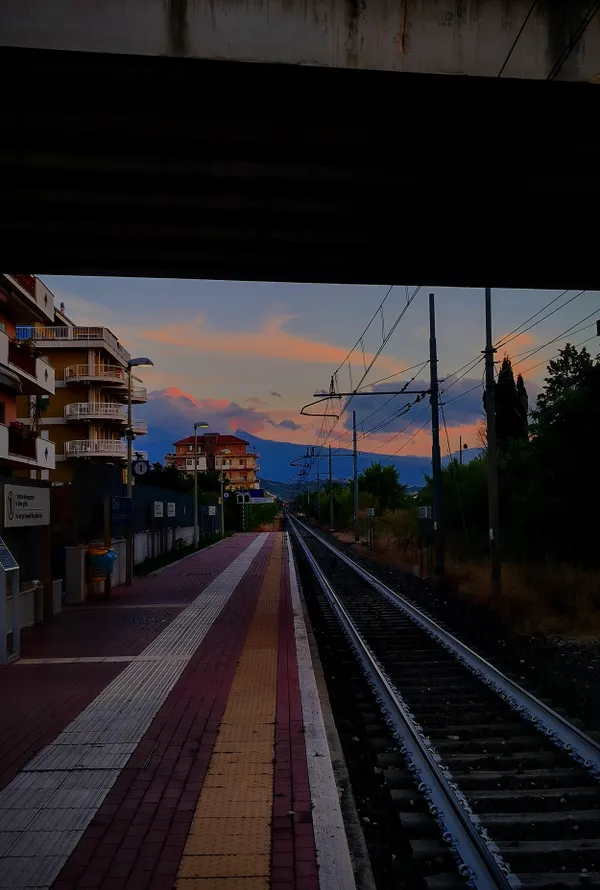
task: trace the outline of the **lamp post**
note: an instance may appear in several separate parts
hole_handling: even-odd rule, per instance
[[[193,543],[194,549],[198,549],[199,541],[198,512],[198,437],[197,432],[198,428],[209,428],[208,422],[198,422],[193,424],[194,432],[194,522]]]
[[[132,368],[142,366],[153,366],[154,364],[151,359],[144,357],[138,357],[128,360],[127,365],[127,379],[128,391],[127,414],[127,428],[125,432],[127,443],[127,467],[126,471],[127,489],[127,496],[131,502],[133,485],[132,466],[132,446],[135,435],[133,431],[132,408]],[[132,580],[134,559],[133,546],[134,539],[133,528],[133,508],[130,514],[126,544],[126,584],[130,585]]]
[[[220,485],[221,487],[221,536],[224,540],[225,530],[224,507],[225,500],[224,497],[224,477],[223,464],[221,463]],[[217,453],[219,455],[226,455],[232,453],[230,449],[223,449]]]

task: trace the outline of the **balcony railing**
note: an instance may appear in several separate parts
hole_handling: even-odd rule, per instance
[[[137,387],[133,386],[132,389],[132,402],[147,402],[147,389],[144,387]]]
[[[64,410],[64,415],[66,420],[106,419],[125,422],[127,418],[127,410],[125,406],[119,403],[105,402],[93,402],[91,403],[74,403],[66,406]]]
[[[24,395],[35,395],[55,394],[55,371],[46,361],[31,354],[26,347],[22,347],[10,339],[6,333],[0,330],[0,365],[7,367],[15,374],[19,381]]]
[[[8,426],[0,423],[0,459],[9,463],[16,468],[26,466],[30,468],[49,469],[55,469],[55,447],[54,443],[32,433],[30,427]]]
[[[106,344],[126,362],[131,358],[130,353],[122,347],[114,334],[107,328],[95,326],[27,326],[17,326],[17,338],[23,340],[32,339],[36,341],[100,341]]]
[[[100,364],[94,365],[79,364],[66,367],[64,371],[64,378],[65,382],[76,382],[90,380],[98,380],[111,383],[119,383],[126,384],[127,380],[127,375],[124,369],[116,365],[108,365]]]
[[[36,456],[36,436],[31,434],[29,428],[18,429],[9,425],[8,432],[8,453],[21,457],[35,460]]]
[[[17,275],[11,274],[10,277],[15,281],[25,290],[33,297],[35,298],[36,285],[36,281],[35,276],[31,275]]]
[[[32,355],[29,351],[12,340],[9,340],[8,347],[8,361],[26,373],[34,377],[36,376],[36,357]]]
[[[125,442],[114,439],[85,439],[83,440],[74,440],[65,442],[64,449],[65,456],[70,457],[80,457],[101,456],[125,458],[127,454],[127,447]]]

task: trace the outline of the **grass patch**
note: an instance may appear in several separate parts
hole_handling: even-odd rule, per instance
[[[489,607],[498,613],[507,624],[519,633],[561,633],[584,635],[600,633],[600,572],[563,563],[531,564],[504,563],[502,570],[502,601],[498,604],[493,602],[492,597],[489,562],[462,562],[450,561],[448,566],[450,586],[460,595],[473,602]]]
[[[135,567],[135,577],[143,577],[180,559],[195,552],[195,548],[192,544],[187,546],[177,547],[167,552],[154,557],[150,557]],[[201,550],[220,540],[220,535],[218,536],[209,536],[200,540],[197,550]]]
[[[508,627],[520,634],[553,633],[586,636],[600,634],[600,571],[558,562],[536,563],[502,563],[503,588],[501,603],[494,603],[492,596],[489,560],[458,560],[447,553],[446,576],[443,587],[448,594],[488,608],[496,613]],[[376,520],[374,549],[370,551],[363,545],[354,545],[357,552],[404,572],[413,572],[415,566],[419,566],[420,552],[417,540],[416,519],[405,511],[394,511]],[[354,539],[349,532],[340,532],[337,537],[348,542]]]

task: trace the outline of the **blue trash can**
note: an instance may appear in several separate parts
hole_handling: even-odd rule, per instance
[[[112,577],[117,556],[116,552],[110,548],[100,547],[88,547],[88,558],[89,576],[90,580],[99,580]]]

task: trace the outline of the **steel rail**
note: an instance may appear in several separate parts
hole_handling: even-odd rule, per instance
[[[499,670],[438,624],[426,614],[398,593],[394,591],[327,541],[318,533],[295,517],[289,517],[303,528],[385,597],[399,607],[452,654],[474,674],[499,695],[513,708],[532,723],[579,764],[592,772],[596,779],[600,779],[600,746],[547,705]]]
[[[410,769],[418,779],[419,789],[427,798],[429,809],[441,828],[444,841],[448,843],[458,864],[459,874],[468,880],[468,885],[479,890],[514,890],[522,885],[502,859],[498,850],[472,812],[466,800],[437,761],[431,742],[426,738],[409,709],[362,637],[348,613],[293,523],[292,528],[298,543],[320,586],[361,664],[387,721],[402,744],[401,752],[408,760]]]

